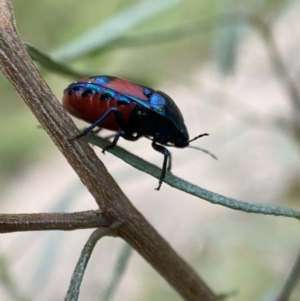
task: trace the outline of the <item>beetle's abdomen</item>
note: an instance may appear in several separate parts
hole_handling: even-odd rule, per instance
[[[132,112],[136,105],[136,104],[127,97],[109,88],[103,87],[100,86],[91,82],[85,82],[81,81],[70,85],[65,89],[62,103],[64,108],[72,115],[89,123],[93,123],[112,107],[118,108],[121,113],[126,124],[128,123]],[[112,130],[117,131],[119,127],[115,119],[114,114],[110,114],[101,124],[101,127]]]

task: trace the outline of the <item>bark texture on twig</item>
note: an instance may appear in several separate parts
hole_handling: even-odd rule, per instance
[[[111,222],[106,215],[100,212],[96,211],[84,211],[86,212],[62,213],[43,213],[21,214],[0,214],[0,233],[8,233],[20,231],[54,230],[71,230],[92,228],[105,227],[111,227]]]

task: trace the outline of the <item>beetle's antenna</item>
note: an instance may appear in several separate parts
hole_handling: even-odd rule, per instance
[[[203,152],[209,155],[216,160],[217,160],[217,157],[213,154],[207,150],[202,148],[189,145],[188,147],[191,148],[202,151]],[[208,136],[210,134],[206,133],[203,133],[205,134],[201,134],[188,141],[189,143],[194,141],[204,136]]]
[[[199,150],[209,155],[214,159],[217,160],[218,158],[212,153],[205,149],[199,147],[191,146],[190,145],[187,147],[194,149]]]
[[[204,137],[202,136],[206,136],[210,135],[207,133],[203,133],[205,134],[201,134],[188,141],[189,143],[198,139],[199,138]]]

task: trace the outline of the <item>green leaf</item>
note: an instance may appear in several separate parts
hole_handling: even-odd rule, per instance
[[[213,52],[214,56],[217,66],[223,75],[226,75],[234,71],[234,69],[238,52],[238,48],[243,36],[245,33],[245,27],[241,25],[246,23],[246,20],[241,19],[246,15],[241,13],[239,22],[234,22],[232,25],[221,28],[215,32],[214,36],[213,45]],[[229,10],[233,10],[233,6],[236,4],[230,0],[225,1],[221,1],[220,4],[219,13],[224,13]]]
[[[221,205],[225,207],[244,212],[269,215],[290,217],[295,218],[300,220],[300,212],[286,207],[260,204],[250,203],[227,197],[205,189],[184,180],[168,172],[163,182],[173,187],[211,203]],[[136,156],[117,146],[106,151],[109,152],[121,159],[135,168],[147,173],[158,179],[159,179],[161,172],[160,168]],[[88,142],[103,148],[110,144],[109,140],[90,134],[85,137]]]
[[[145,1],[137,4],[122,12],[118,13],[115,17],[111,17],[107,22],[88,32],[84,35],[62,47],[51,53],[51,55],[54,59],[65,61],[77,59],[101,48],[112,42],[123,35],[131,29],[140,24],[152,18],[178,4],[181,0],[153,0],[149,1]]]
[[[75,70],[67,66],[62,63],[57,61],[52,58],[46,53],[41,50],[32,44],[28,43],[25,43],[26,48],[29,54],[32,59],[33,60],[37,62],[45,68],[50,71],[62,74],[67,76],[76,77],[80,78],[89,76],[88,75],[88,74],[81,72]]]
[[[85,245],[82,251],[79,259],[77,263],[70,282],[69,288],[65,297],[65,301],[77,301],[78,299],[81,284],[88,262],[96,244],[103,237],[109,235],[109,234],[112,230],[109,228],[99,228],[92,233]]]

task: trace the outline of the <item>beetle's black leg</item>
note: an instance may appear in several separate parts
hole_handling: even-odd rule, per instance
[[[105,147],[102,151],[102,153],[105,153],[105,151],[114,147],[115,147],[120,137],[122,137],[127,140],[131,141],[135,141],[139,139],[140,137],[140,135],[138,135],[134,136],[130,134],[123,130],[119,130],[121,131],[118,131],[114,137],[114,138],[111,144]]]
[[[117,143],[120,136],[122,136],[123,131],[121,130],[122,131],[118,131],[114,137],[114,138],[111,144],[105,147],[102,151],[103,155],[104,154],[106,150],[110,149],[116,146]]]
[[[164,159],[163,163],[162,170],[159,180],[159,184],[156,190],[159,190],[162,184],[162,182],[165,177],[166,172],[167,168],[168,159],[170,160],[170,153],[166,148],[162,146],[155,143],[155,141],[152,142],[152,147],[157,151],[163,154],[164,155]],[[170,161],[169,162],[168,169],[170,166]]]
[[[169,171],[170,173],[172,166],[172,156],[170,152],[169,153],[169,157],[167,171]]]
[[[108,109],[101,117],[88,127],[85,129],[79,134],[71,138],[70,140],[75,140],[81,137],[86,135],[92,130],[96,127],[100,125],[109,115],[113,113],[120,128],[126,128],[125,122],[123,118],[121,113],[118,108],[113,107],[109,109]]]

